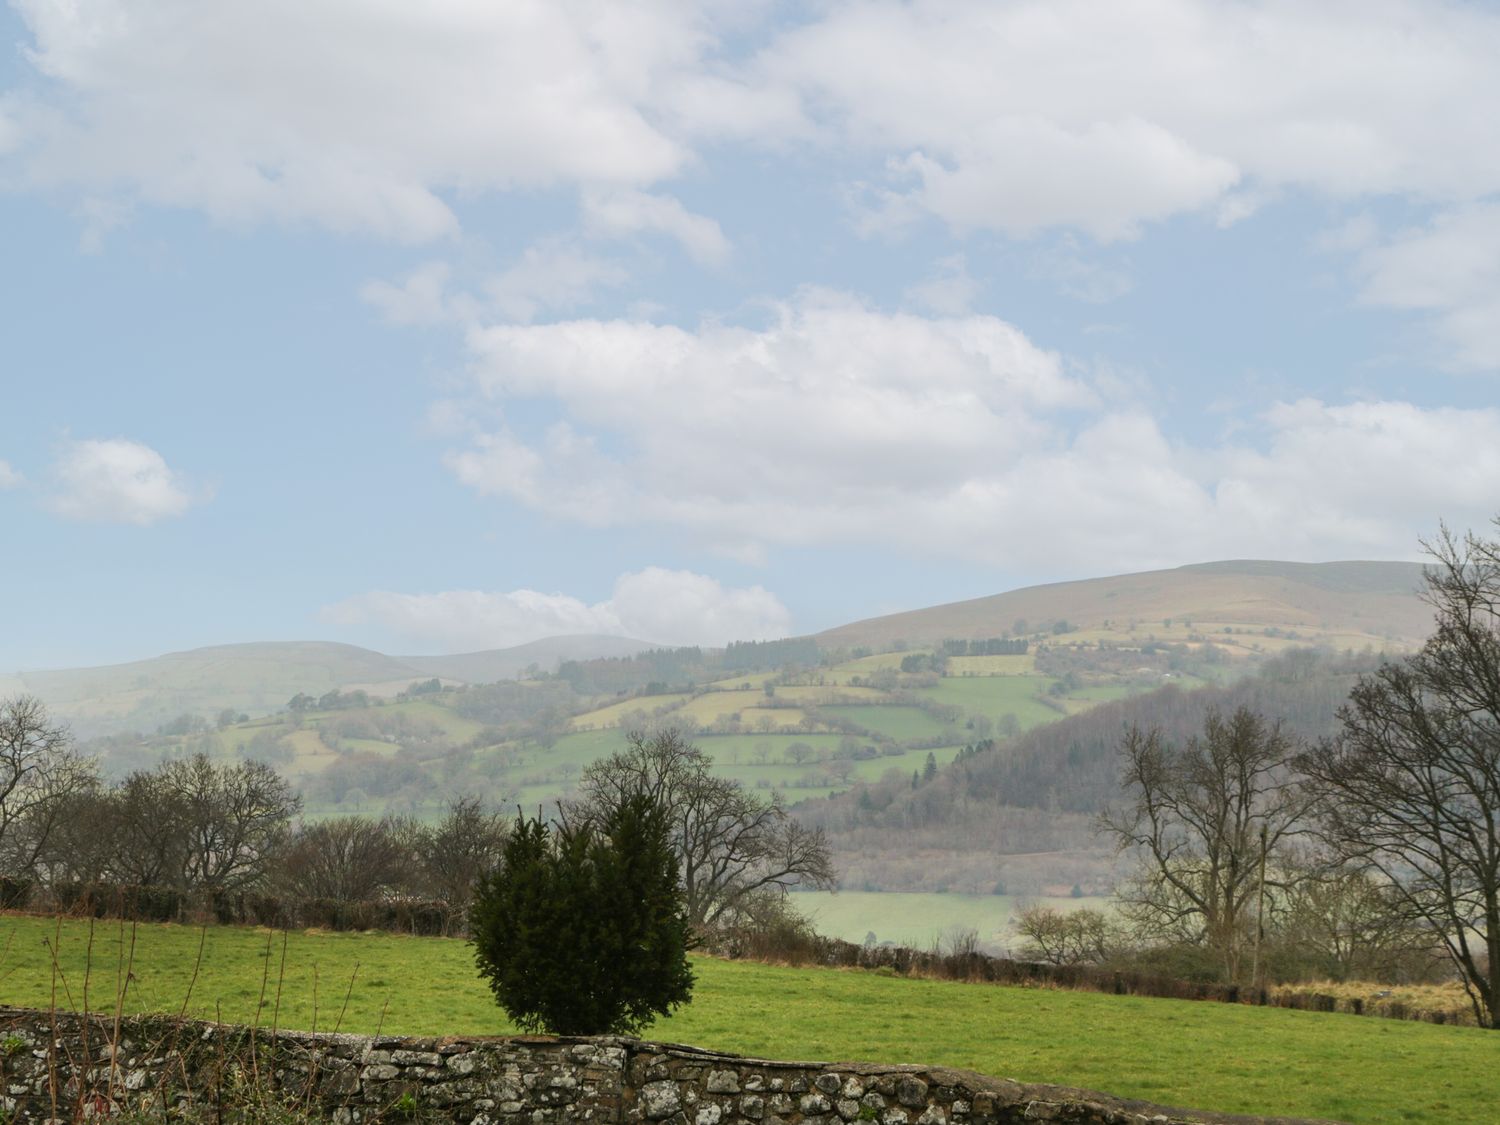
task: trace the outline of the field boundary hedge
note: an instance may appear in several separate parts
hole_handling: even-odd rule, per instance
[[[357,901],[294,898],[247,891],[205,891],[185,892],[166,887],[111,884],[61,883],[42,888],[23,880],[0,877],[0,909],[85,918],[187,924],[251,925],[283,929],[321,929],[333,931],[383,931],[421,936],[462,936],[467,925],[464,913],[443,900],[403,899]]]
[[[1027,987],[1055,988],[1113,994],[1243,1004],[1445,1024],[1474,1025],[1473,1014],[1460,1010],[1424,1009],[1395,1000],[1372,1002],[1289,987],[1254,989],[1236,984],[1193,981],[1142,972],[1089,965],[1062,965],[992,956],[978,951],[950,953],[886,945],[869,946],[817,935],[784,940],[786,935],[728,929],[708,935],[702,949],[724,958],[826,966],[906,976]]]

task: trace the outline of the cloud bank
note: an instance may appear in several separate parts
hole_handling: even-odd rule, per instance
[[[563,418],[537,434],[488,427],[446,457],[456,478],[477,491],[591,526],[653,524],[678,528],[728,553],[753,559],[768,546],[884,545],[917,555],[946,556],[1036,572],[1107,573],[1217,557],[1409,556],[1440,516],[1461,527],[1489,519],[1500,469],[1500,409],[1424,408],[1395,400],[1333,404],[1311,399],[1276,404],[1205,446],[1170,441],[1144,405],[1112,397],[1012,326],[989,316],[929,317],[877,311],[846,295],[810,291],[776,309],[769,325],[756,329],[708,323],[694,330],[637,322],[588,320],[474,329],[471,422],[525,400],[549,402]]]
[[[762,640],[791,634],[790,614],[775,595],[759,586],[727,588],[713,578],[687,571],[650,567],[618,577],[610,598],[592,605],[567,594],[519,590],[502,593],[470,589],[419,595],[380,591],[359,595],[323,609],[321,619],[336,625],[375,625],[414,645],[452,652],[508,647],[552,636],[588,634],[620,635],[670,645],[721,645],[733,640]]]

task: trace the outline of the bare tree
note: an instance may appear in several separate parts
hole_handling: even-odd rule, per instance
[[[1358,866],[1315,864],[1313,875],[1300,881],[1277,905],[1277,938],[1280,945],[1332,979],[1397,980],[1407,976],[1425,977],[1441,959],[1429,930],[1415,923],[1388,881]]]
[[[643,794],[668,811],[673,830],[673,845],[679,859],[690,919],[697,926],[710,927],[732,919],[739,905],[760,892],[784,890],[798,884],[829,888],[836,882],[829,849],[821,829],[807,829],[791,818],[775,797],[765,800],[733,781],[712,774],[710,759],[671,727],[650,737],[632,731],[628,749],[588,766],[580,780],[581,803],[564,811],[567,817],[588,819],[636,794]]]
[[[1250,939],[1260,884],[1263,831],[1269,884],[1282,887],[1295,878],[1292,867],[1274,859],[1284,846],[1309,828],[1306,816],[1315,798],[1289,767],[1296,746],[1279,728],[1243,707],[1226,719],[1211,712],[1202,733],[1180,747],[1166,744],[1159,731],[1129,730],[1122,746],[1125,762],[1122,783],[1133,803],[1101,814],[1100,825],[1122,847],[1136,850],[1141,867],[1120,893],[1128,914],[1146,934],[1202,944],[1217,953],[1228,980],[1240,978],[1242,953]]]
[[[1340,713],[1342,732],[1305,754],[1298,764],[1327,795],[1322,827],[1325,838],[1351,860],[1379,872],[1398,895],[1406,910],[1439,937],[1461,978],[1481,1027],[1500,1027],[1500,542],[1468,534],[1459,539],[1444,528],[1435,542],[1425,545],[1435,564],[1428,571],[1426,597],[1437,613],[1437,629],[1418,654],[1363,677]]]
[[[300,801],[287,782],[263,762],[242,762],[232,766],[215,763],[200,753],[189,759],[165,763],[157,769],[160,776],[159,794],[178,819],[181,862],[179,886],[209,889],[233,889],[252,884],[263,876],[275,852],[285,838],[293,815],[299,810]]]
[[[1087,908],[1064,910],[1040,904],[1032,904],[1021,908],[1011,921],[1011,925],[1025,942],[1020,952],[1023,959],[1044,961],[1057,965],[1102,962],[1122,944],[1117,927],[1103,911]]]
[[[186,835],[187,809],[181,795],[169,784],[164,771],[159,768],[133,772],[109,793],[105,804],[97,811],[107,825],[114,844],[114,854],[105,867],[113,881],[143,886],[181,886],[186,863],[187,840]]]
[[[51,720],[43,703],[35,697],[23,695],[0,702],[0,872],[17,875],[31,875],[70,798],[97,785],[98,776],[93,762],[78,756],[67,728]]]
[[[417,840],[424,886],[427,892],[460,912],[468,910],[478,880],[499,863],[509,831],[509,824],[502,816],[486,808],[481,798],[469,796],[452,799],[442,822],[422,830]]]
[[[413,857],[398,823],[351,815],[302,825],[283,849],[276,866],[278,880],[293,896],[353,902],[373,900],[398,890],[412,875]]]

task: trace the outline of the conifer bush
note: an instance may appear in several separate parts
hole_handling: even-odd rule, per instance
[[[694,978],[686,957],[691,938],[685,902],[664,811],[645,795],[635,795],[612,808],[598,821],[553,827],[538,819],[518,818],[496,869],[480,881],[470,915],[470,931],[478,968],[507,1014],[521,1029],[574,1035],[633,1034],[689,999]]]

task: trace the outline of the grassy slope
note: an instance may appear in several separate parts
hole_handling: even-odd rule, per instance
[[[1411,646],[1429,633],[1433,615],[1415,594],[1421,582],[1421,564],[1388,562],[1306,564],[1252,561],[1200,564],[1168,570],[1031,587],[1002,594],[851,623],[819,634],[817,640],[828,647],[886,647],[898,639],[920,646],[951,637],[1004,636],[1019,618],[1036,630],[1061,619],[1091,632],[1101,630],[1114,640],[1128,639],[1132,624],[1162,632],[1164,620],[1191,619],[1201,630],[1222,633],[1222,627],[1295,629],[1305,634],[1303,644],[1337,640],[1337,647],[1380,645],[1388,637]]]
[[[1500,1036],[1472,1029],[1272,1009],[901,979],[856,972],[779,968],[698,958],[695,1002],[651,1029],[654,1037],[765,1056],[946,1064],[1024,1080],[1077,1085],[1161,1102],[1234,1111],[1327,1117],[1357,1124],[1397,1122],[1489,1125],[1499,1089]],[[299,1028],[313,1027],[315,978],[318,1026],[329,1030],[350,989],[342,1030],[418,1034],[487,1034],[510,1030],[472,968],[468,946],[458,941],[347,934],[290,934],[278,1012],[275,998],[282,967],[282,935],[239,928],[209,928],[189,1011],[249,1023],[263,994],[259,1023]],[[135,944],[127,1009],[179,1010],[192,972],[201,932],[172,926],[119,927],[101,922],[94,931],[89,1003],[98,1010],[112,1010],[123,945]],[[58,986],[58,1006],[82,1005],[89,925],[7,915],[1,922],[0,1001],[47,1007],[54,987],[46,943],[57,937],[67,987]]]

